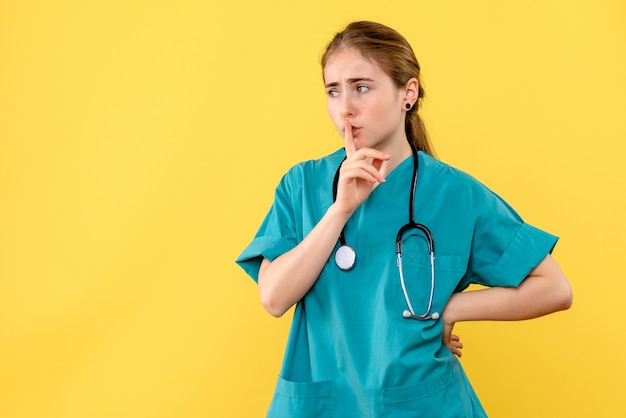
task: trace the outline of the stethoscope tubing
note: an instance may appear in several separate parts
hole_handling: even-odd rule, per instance
[[[412,151],[413,161],[413,172],[409,203],[409,222],[400,228],[397,234],[395,247],[401,286],[408,309],[403,312],[403,317],[421,320],[437,320],[440,314],[436,312],[431,313],[433,303],[435,287],[435,258],[434,239],[429,229],[425,226],[415,222],[414,213],[414,202],[417,185],[418,175],[418,153],[414,144],[408,141]],[[404,277],[402,265],[402,238],[405,232],[411,229],[419,229],[425,234],[430,257],[431,277],[429,299],[426,311],[421,315],[417,315],[414,310],[409,297]],[[344,229],[343,227],[339,236],[340,247],[335,252],[335,262],[340,269],[345,271],[349,270],[353,267],[356,260],[356,254],[353,248],[346,244]],[[336,171],[333,181],[333,202],[336,201],[337,191],[341,166],[347,157],[344,157]]]

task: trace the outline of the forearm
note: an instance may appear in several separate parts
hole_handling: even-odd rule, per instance
[[[443,315],[446,322],[451,324],[462,321],[491,320],[522,320],[538,317],[561,310],[568,309],[572,302],[572,292],[566,277],[551,256],[547,256],[524,280],[519,287],[512,288],[496,287],[454,294],[451,298],[446,307]]]
[[[303,240],[295,248],[272,261],[264,260],[259,271],[258,283],[262,304],[269,313],[275,316],[281,316],[292,306],[302,298],[314,284],[327,261],[350,214],[340,211],[336,205],[331,205],[320,221]]]

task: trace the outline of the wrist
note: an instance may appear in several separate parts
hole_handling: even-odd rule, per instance
[[[461,293],[454,293],[450,298],[443,311],[442,316],[447,323],[455,323],[461,321],[461,316],[460,318],[458,310],[459,302],[459,297],[463,297]]]
[[[339,219],[343,220],[344,224],[348,220],[354,211],[352,210],[346,209],[342,207],[336,202],[335,202],[327,209],[327,214],[331,216],[336,217]]]

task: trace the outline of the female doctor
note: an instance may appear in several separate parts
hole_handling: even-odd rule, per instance
[[[282,368],[267,417],[482,417],[487,416],[458,361],[462,345],[452,333],[456,321],[530,319],[571,307],[572,293],[568,281],[550,254],[558,238],[525,223],[506,202],[472,177],[437,160],[417,112],[424,93],[420,80],[420,67],[408,42],[393,29],[373,22],[353,22],[331,40],[321,60],[329,114],[345,147],[319,160],[302,162],[287,172],[276,189],[274,203],[253,240],[236,261],[258,282],[262,304],[270,314],[278,317],[296,305]],[[484,285],[486,289],[461,292],[472,283]]]

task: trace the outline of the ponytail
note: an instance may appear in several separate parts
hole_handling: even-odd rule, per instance
[[[425,152],[434,157],[436,157],[433,146],[428,135],[425,125],[423,121],[418,113],[419,107],[424,96],[424,90],[420,82],[419,84],[418,100],[415,104],[406,114],[405,129],[407,139],[412,142],[417,149]]]

